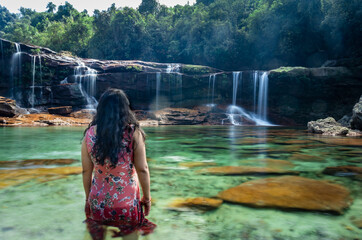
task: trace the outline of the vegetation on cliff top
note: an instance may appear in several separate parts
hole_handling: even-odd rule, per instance
[[[4,7],[0,7],[0,37],[19,42],[29,43],[51,48],[56,51],[65,50],[82,57],[105,59],[141,59],[146,61],[173,62],[206,65],[225,70],[234,69],[258,68],[271,69],[284,65],[297,66],[317,66],[327,59],[362,55],[362,46],[359,41],[362,37],[362,1],[356,0],[199,0],[193,5],[169,7],[160,4],[155,0],[143,0],[138,9],[128,8],[116,8],[114,4],[104,11],[95,10],[92,16],[87,11],[79,12],[68,2],[57,7],[52,3],[48,3],[46,12],[36,12],[30,9],[20,8],[20,14],[12,14]]]

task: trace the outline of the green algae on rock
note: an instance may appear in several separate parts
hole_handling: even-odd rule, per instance
[[[348,208],[352,204],[353,200],[350,196],[350,191],[341,185],[329,183],[325,181],[316,180],[297,176],[285,176],[279,177],[261,179],[249,181],[235,187],[226,190],[219,193],[218,196],[225,201],[243,204],[255,207],[280,208],[283,209],[298,209],[314,211],[321,211],[332,212],[338,214],[343,214],[344,209]]]

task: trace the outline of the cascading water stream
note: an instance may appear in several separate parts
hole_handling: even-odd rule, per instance
[[[155,109],[156,111],[159,110],[159,95],[161,83],[161,74],[162,73],[158,72],[156,74],[156,102],[155,106],[156,104]]]
[[[267,72],[264,72],[259,79],[259,86],[258,105],[258,110],[257,117],[262,120],[267,122],[267,109],[268,91],[268,76]]]
[[[2,65],[1,63],[2,72],[4,72],[4,65],[5,67],[4,57],[3,42],[0,38],[0,43],[1,53],[1,57]]]
[[[75,83],[76,82],[78,83],[81,94],[83,95],[87,102],[87,108],[94,109],[95,109],[98,103],[96,99],[95,100],[96,88],[97,71],[93,69],[88,67],[82,62],[78,61],[78,65],[74,70]]]
[[[274,125],[267,121],[267,112],[268,76],[267,72],[263,72],[261,75],[258,71],[254,71],[252,77],[253,75],[253,112],[251,113],[247,112],[244,108],[236,105],[238,87],[239,83],[239,77],[241,80],[240,87],[242,82],[242,75],[240,75],[240,72],[233,72],[233,94],[232,105],[229,106],[226,113],[231,124],[236,125],[243,125],[243,120],[251,121],[255,123],[255,125],[271,126]]]
[[[30,104],[31,102],[31,107],[34,108],[35,102],[35,75],[36,57],[38,56],[32,56],[31,59],[32,75],[32,80],[31,93],[31,97]]]
[[[12,90],[11,95],[12,93],[12,98],[15,99],[16,93],[16,89],[15,88],[17,84],[15,83],[21,84],[21,47],[19,43],[15,43],[15,47],[16,51],[12,56],[11,61],[11,66],[10,70],[11,74],[11,82]],[[16,78],[17,76],[17,80],[16,82]],[[17,73],[16,71],[17,69]]]
[[[208,95],[208,103],[207,105],[211,107],[214,107],[215,105],[214,101],[215,91],[216,74],[212,74],[209,76],[209,80]],[[210,91],[211,93],[211,98],[210,95]]]

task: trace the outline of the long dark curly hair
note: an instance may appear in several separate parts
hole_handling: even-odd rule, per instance
[[[134,125],[134,129],[139,129],[145,141],[145,135],[140,126],[134,114],[130,108],[130,103],[124,91],[117,89],[109,89],[103,93],[100,99],[97,107],[97,111],[92,121],[84,132],[84,137],[89,127],[96,125],[96,140],[91,153],[99,164],[104,165],[105,159],[109,158],[112,167],[116,166],[118,162],[118,155],[123,151],[132,151],[129,148],[130,144],[124,144],[124,142],[131,141],[131,139],[124,139],[124,136],[130,136],[132,129],[129,125]],[[124,134],[126,130],[129,134]]]

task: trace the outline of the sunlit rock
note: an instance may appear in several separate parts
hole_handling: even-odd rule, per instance
[[[312,133],[318,133],[318,134],[335,136],[338,135],[345,135],[349,132],[348,128],[344,127],[333,118],[329,117],[324,119],[320,119],[316,121],[312,121],[308,122],[308,131]]]
[[[325,211],[339,214],[343,214],[344,209],[348,208],[352,204],[353,200],[350,196],[350,191],[341,185],[329,183],[325,181],[316,180],[295,176],[285,176],[281,177],[268,178],[250,181],[221,192],[217,196],[225,201],[243,204],[255,207],[262,207],[288,209],[298,209],[316,211]]]

